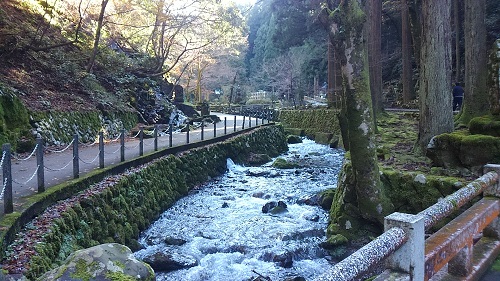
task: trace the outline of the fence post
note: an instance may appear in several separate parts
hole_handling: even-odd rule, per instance
[[[224,117],[224,135],[228,134],[227,133],[227,117]]]
[[[99,134],[99,166],[101,169],[104,168],[104,135],[102,131],[100,131]]]
[[[173,131],[173,125],[171,122],[169,125],[169,147],[172,147],[172,143],[173,141],[172,137]]]
[[[251,128],[251,117],[249,114],[249,122],[248,127]]]
[[[4,214],[8,214],[13,212],[13,200],[12,183],[11,160],[11,145],[8,143],[2,145],[2,149],[4,154],[3,171],[3,177],[4,181],[3,184],[4,191],[3,189],[4,195]]]
[[[38,189],[38,193],[41,193],[45,191],[44,174],[44,163],[43,159],[44,153],[44,148],[43,139],[41,138],[37,138],[37,150],[36,154],[37,162],[37,175]]]
[[[386,259],[388,268],[397,271],[402,271],[410,275],[410,280],[424,280],[425,258],[425,241],[424,218],[422,215],[415,215],[400,213],[397,212],[385,217],[384,230],[386,231],[394,227],[398,227],[404,230],[408,237],[408,241],[400,248]]]
[[[75,179],[79,178],[79,152],[78,148],[79,140],[78,134],[74,134],[73,147],[73,178]]]
[[[243,131],[245,127],[245,116],[243,116],[242,129]]]
[[[189,135],[190,129],[190,125],[188,122],[187,127],[186,142],[188,145],[189,143]]]
[[[158,126],[156,123],[154,126],[154,134],[153,132],[154,140],[154,151],[158,151]]]
[[[139,135],[139,142],[140,140],[139,147],[139,156],[143,156],[144,152],[144,135],[143,131],[144,127],[141,126],[140,128]]]
[[[204,125],[204,120],[202,120],[201,125],[201,139],[203,142],[204,138],[204,129],[205,123]]]
[[[217,123],[214,119],[214,129],[213,127],[214,131],[213,137],[216,138]]]
[[[234,116],[233,131],[234,132],[236,132],[236,120],[237,120],[236,116]]]
[[[120,158],[121,162],[124,162],[125,160],[125,130],[123,129],[121,130],[120,139]]]

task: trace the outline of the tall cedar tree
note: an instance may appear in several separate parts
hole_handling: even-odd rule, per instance
[[[413,84],[413,73],[412,58],[411,35],[409,13],[408,0],[402,0],[401,3],[402,41],[402,73],[403,103],[407,103],[415,98],[415,94]]]
[[[443,133],[447,133],[453,131],[452,99],[451,92],[451,24],[450,16],[451,10],[451,0],[422,0],[422,23],[420,77],[420,112],[419,131],[416,149],[424,154],[428,144],[432,137]]]
[[[464,29],[465,39],[465,93],[463,106],[458,121],[459,124],[468,125],[469,121],[474,117],[485,115],[489,113],[489,106],[487,82],[488,73],[487,62],[487,54],[486,33],[485,16],[486,0],[465,0],[465,11],[467,11],[465,15]]]

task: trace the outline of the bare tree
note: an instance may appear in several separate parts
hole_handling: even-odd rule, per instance
[[[102,0],[101,4],[101,8],[98,19],[97,24],[96,32],[95,34],[94,43],[91,56],[87,65],[86,70],[89,74],[92,71],[99,48],[99,44],[101,37],[101,31],[103,26],[104,20],[104,16],[107,4],[108,4],[109,0]]]

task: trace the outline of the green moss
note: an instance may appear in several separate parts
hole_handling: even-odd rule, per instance
[[[107,278],[112,281],[135,281],[136,279],[134,277],[127,275],[122,272],[112,272],[110,271],[105,274],[106,278]]]
[[[279,169],[291,169],[299,167],[300,166],[296,164],[288,161],[283,158],[278,158],[273,162],[272,166]]]
[[[87,263],[84,259],[80,259],[76,261],[75,270],[75,272],[71,273],[71,277],[76,279],[80,279],[83,281],[88,281],[93,277],[91,272],[96,265],[96,263],[91,263],[89,266]]]
[[[500,116],[493,116],[489,115],[489,116],[476,117],[472,119],[469,123],[469,130],[471,134],[475,134],[488,135],[496,137],[500,137]]]

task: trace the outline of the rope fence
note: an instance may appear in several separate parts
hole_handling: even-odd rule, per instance
[[[175,133],[177,145],[190,144],[190,134],[197,141],[203,141],[207,136],[204,130],[211,130],[209,123],[203,122],[195,122],[199,127],[187,124],[185,128],[174,129],[173,123],[160,128],[157,124],[152,130],[146,130],[141,126],[135,136],[127,136],[124,128],[116,138],[105,140],[102,130],[92,143],[80,143],[78,134],[74,134],[73,140],[61,150],[55,150],[44,146],[44,140],[39,137],[33,150],[26,158],[21,158],[11,152],[11,144],[2,144],[2,156],[0,162],[3,173],[3,183],[0,195],[0,200],[4,199],[4,215],[13,212],[13,183],[17,184],[16,188],[25,187],[37,177],[38,193],[45,192],[45,172],[60,172],[72,166],[74,180],[80,176],[80,163],[93,166],[91,169],[104,168],[105,155],[112,155],[120,153],[120,162],[126,161],[125,151],[133,151],[129,157],[137,157],[137,148],[139,148],[138,155],[144,156],[144,146],[153,147],[153,151],[158,151],[159,147],[168,148],[173,147],[174,135]],[[213,138],[217,137],[218,129],[220,135],[236,132],[238,127],[241,131],[248,127],[259,125],[258,118],[249,116],[238,119],[234,116],[233,124],[227,124],[231,120],[226,117],[218,124],[223,124],[218,127],[217,122],[213,122]],[[32,173],[27,170],[23,170],[24,177],[29,174],[27,181],[13,178],[11,158],[22,163],[36,156],[36,165]],[[56,164],[65,159],[71,159],[59,168],[44,164],[44,152],[56,153],[60,155],[51,157],[52,160],[57,158]],[[96,152],[96,156],[90,161],[83,159],[80,155],[83,149]],[[72,157],[64,158],[69,152],[72,147]],[[270,123],[270,118],[261,117],[261,125],[265,119]],[[125,142],[133,142],[133,146],[126,146]],[[144,143],[144,136],[152,139]],[[181,135],[186,135],[183,143]],[[19,171],[13,174],[19,176]],[[232,125],[232,130],[227,128]],[[99,164],[95,163],[99,160]]]

